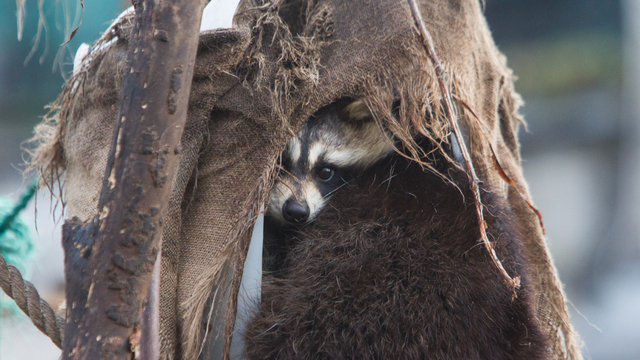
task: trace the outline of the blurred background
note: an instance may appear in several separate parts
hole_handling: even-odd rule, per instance
[[[583,340],[583,353],[586,359],[640,359],[640,194],[640,27],[640,0],[485,0],[485,13],[497,45],[508,57],[509,64],[519,78],[516,88],[527,102],[523,109],[529,127],[520,133],[524,171],[534,200],[544,216],[549,247],[569,299],[573,325]],[[29,138],[33,127],[46,112],[45,105],[55,100],[66,75],[71,71],[74,52],[82,42],[91,43],[130,2],[86,0],[82,26],[64,51],[60,46],[79,22],[81,13],[76,0],[28,0],[22,42],[18,38],[15,1],[0,2],[0,196],[16,202],[32,180],[22,180],[20,143]],[[63,300],[63,254],[60,244],[60,209],[44,191],[36,198],[37,212],[32,201],[24,214],[26,223],[33,228],[34,249],[27,267],[23,268],[45,299],[55,307]],[[0,359],[57,359],[61,352],[25,318],[5,297],[0,310]],[[38,26],[40,17],[47,26]]]

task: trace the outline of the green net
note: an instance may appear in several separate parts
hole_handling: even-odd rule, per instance
[[[37,185],[33,184],[26,190],[17,203],[14,203],[5,197],[0,198],[0,254],[5,258],[7,262],[17,267],[23,275],[28,275],[28,264],[34,254],[34,248],[32,232],[32,227],[20,216],[20,212],[24,209],[35,193]],[[13,300],[1,292],[0,297],[0,314],[2,315],[19,313],[19,310]]]

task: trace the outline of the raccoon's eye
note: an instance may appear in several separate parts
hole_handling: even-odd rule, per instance
[[[318,176],[320,180],[324,181],[328,181],[329,180],[333,177],[334,173],[334,171],[333,169],[328,167],[324,167],[318,172]]]

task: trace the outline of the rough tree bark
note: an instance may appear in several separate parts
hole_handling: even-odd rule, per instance
[[[63,359],[127,359],[138,358],[142,349],[145,358],[151,358],[154,346],[143,343],[141,350],[142,313],[154,265],[159,252],[161,236],[174,170],[180,150],[180,141],[186,119],[187,106],[197,48],[200,23],[206,0],[161,1],[140,0],[136,2],[136,18],[129,56],[129,67],[125,72],[117,120],[98,210],[99,215],[83,224],[76,219],[66,222],[63,228],[68,307],[67,320],[64,335]],[[157,340],[157,334],[151,334],[151,343]]]

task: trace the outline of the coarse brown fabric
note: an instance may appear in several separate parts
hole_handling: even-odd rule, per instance
[[[409,152],[418,151],[413,139],[423,136],[437,143],[448,139],[449,128],[444,113],[433,66],[424,53],[406,0],[278,0],[272,1],[242,0],[233,28],[202,33],[190,100],[188,120],[182,141],[182,156],[173,182],[170,206],[163,233],[161,296],[161,327],[162,357],[166,359],[193,359],[201,347],[203,314],[218,279],[229,279],[237,288],[253,223],[273,181],[276,159],[295,130],[316,110],[342,97],[363,98],[378,121],[395,135]],[[529,293],[533,294],[539,323],[548,337],[556,359],[582,359],[570,322],[562,289],[549,256],[538,219],[515,188],[507,185],[494,166],[491,146],[506,173],[528,198],[527,186],[521,169],[517,131],[523,119],[518,112],[521,101],[513,86],[513,77],[504,57],[494,45],[478,0],[421,0],[420,9],[444,68],[468,138],[468,146],[483,188],[505,198],[516,215],[526,254],[534,265],[529,271]],[[33,154],[32,167],[39,168],[50,185],[63,172],[68,217],[92,218],[96,211],[117,110],[120,88],[128,51],[131,17],[126,17],[94,45],[92,54],[85,58],[82,70],[69,80],[53,111],[36,130],[39,146]],[[396,117],[391,110],[394,103],[400,107]]]

